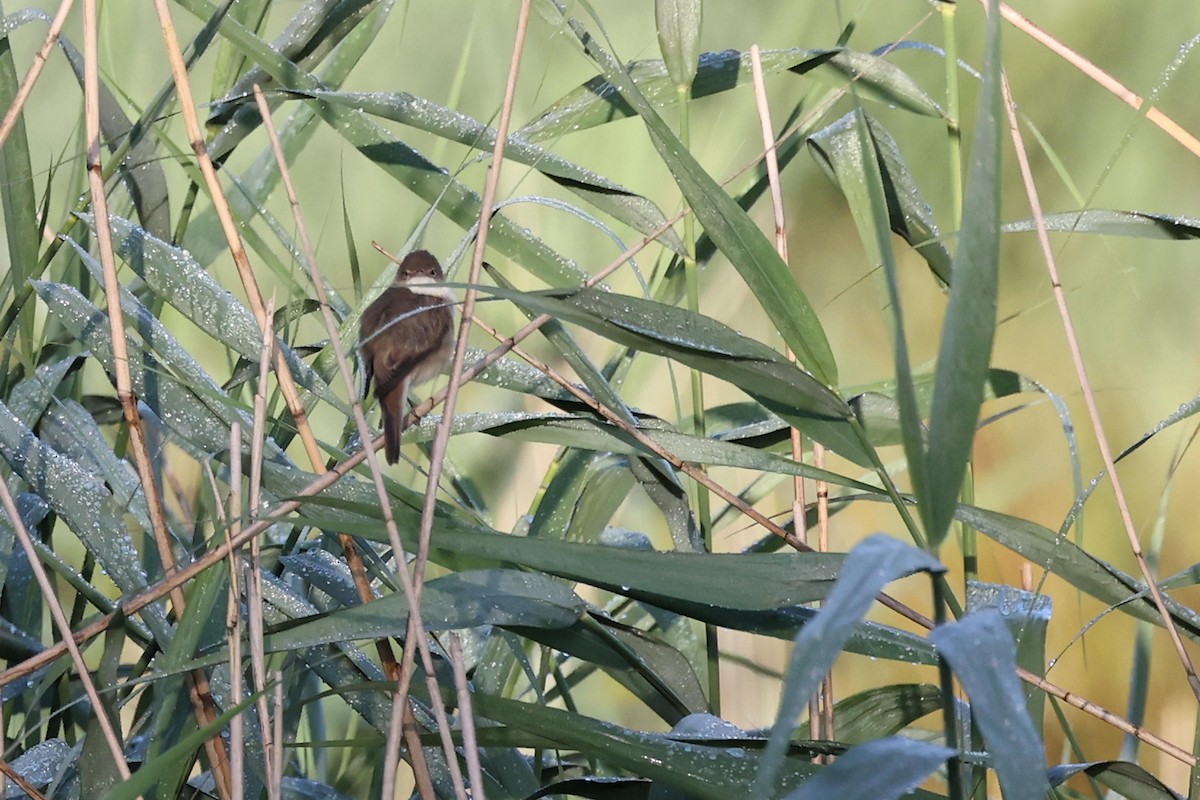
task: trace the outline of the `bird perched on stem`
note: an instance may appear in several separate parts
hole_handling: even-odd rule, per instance
[[[444,278],[440,264],[432,254],[420,249],[409,254],[400,263],[393,284],[368,306],[361,318],[359,348],[366,379],[364,392],[370,390],[371,380],[375,381],[375,394],[381,404],[386,459],[389,464],[395,464],[399,458],[407,395],[410,387],[430,380],[440,372],[453,350],[453,317],[451,309],[454,298],[449,288],[430,285],[442,282]]]

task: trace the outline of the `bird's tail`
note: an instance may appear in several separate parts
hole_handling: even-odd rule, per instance
[[[385,445],[385,455],[388,464],[396,464],[400,458],[401,438],[404,426],[408,381],[403,381],[380,399],[382,408],[382,416]]]

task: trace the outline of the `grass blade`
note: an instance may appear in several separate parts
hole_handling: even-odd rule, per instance
[[[990,756],[990,765],[997,772],[1004,797],[1013,800],[1044,797],[1051,791],[1044,762],[1043,743],[1026,710],[1024,692],[1015,672],[1016,648],[1000,612],[990,610],[968,615],[957,623],[939,626],[929,636],[948,663],[970,698],[973,719],[983,734]]]
[[[687,151],[625,69],[606,49],[573,19],[570,24],[589,54],[600,66],[605,77],[642,119],[660,156],[667,165],[696,216],[714,242],[739,272],[798,360],[820,381],[830,386],[837,384],[837,368],[829,343],[814,310],[773,245],[750,218]]]
[[[836,797],[840,800],[894,800],[900,797],[937,797],[931,793],[913,791],[954,753],[952,749],[902,737],[887,737],[855,746],[840,756],[831,766],[827,766],[793,792],[785,796],[785,800],[819,800]]]
[[[999,265],[999,249],[1001,108],[999,15],[997,2],[990,2],[987,26],[987,48],[965,197],[963,226],[953,263],[953,281],[939,348],[929,434],[926,482],[922,495],[921,514],[930,543],[936,549],[949,530],[974,440],[995,331]]]
[[[882,535],[875,535],[863,541],[852,550],[839,574],[837,582],[814,619],[805,626],[797,637],[785,680],[778,713],[770,734],[761,769],[756,779],[754,797],[768,797],[774,795],[778,773],[783,764],[785,749],[800,712],[832,666],[852,632],[886,584],[900,577],[920,571],[935,573],[943,571],[942,565],[923,552]]]

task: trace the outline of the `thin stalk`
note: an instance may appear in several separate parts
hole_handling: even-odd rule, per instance
[[[1139,112],[1147,101],[1096,65],[1052,36],[1008,5],[1002,2],[999,8],[1003,19],[1050,50],[1122,102]],[[1150,106],[1144,111],[1146,119],[1155,125],[1195,156],[1200,156],[1200,140],[1156,107]]]
[[[350,396],[356,397],[356,387],[325,289],[325,285],[278,136],[275,130],[264,95],[256,84],[255,96],[293,213],[305,263],[308,268],[341,376]],[[402,735],[409,744],[409,755],[418,791],[423,800],[434,797],[434,790],[419,740],[414,714],[406,701],[393,704],[386,748],[393,751],[385,755],[383,784],[386,792],[393,791],[399,739]],[[375,451],[376,442],[361,450],[370,470],[390,544],[397,562],[401,588],[409,604],[410,631],[423,631],[419,605],[419,591],[403,566],[406,560]],[[366,577],[365,566],[352,537],[343,533],[340,537],[361,603],[366,604],[375,598]],[[386,638],[375,642],[381,664],[390,680],[402,682],[402,671]],[[422,635],[411,635],[409,641],[414,641],[421,653],[431,698],[440,695],[426,638]],[[433,708],[446,749],[451,776],[457,789],[462,783],[452,746],[445,745],[448,728],[441,705],[434,704]],[[354,400],[352,407],[354,421],[362,443],[372,442],[360,401]],[[320,473],[324,471],[324,465],[319,460],[312,465]]]
[[[948,174],[954,225],[954,230],[958,229],[962,219],[963,197],[962,164],[961,157],[960,98],[958,80],[958,65],[956,28],[955,24],[957,4],[953,2],[940,2],[936,5],[942,16],[946,96],[945,100],[947,139]]]
[[[1006,73],[1001,72],[1004,107],[1023,183],[1037,229],[1038,240],[1068,347],[1102,461],[1111,483],[1118,510],[1131,552],[1147,585],[1155,608],[1161,616],[1170,640],[1194,696],[1200,701],[1200,679],[1175,623],[1166,606],[1164,596],[1147,561],[1135,526],[1108,438],[1098,408],[1058,270],[1055,255],[1050,245],[1041,204],[1016,116],[1014,103]]]
[[[948,795],[951,800],[966,800],[967,796],[961,773],[962,763],[959,753],[957,718],[955,712],[954,690],[951,668],[945,658],[939,655],[938,662],[938,672],[942,701],[945,745],[957,752],[947,761]],[[951,594],[945,581],[934,580],[933,585],[933,601],[936,626],[946,623],[947,599]]]
[[[942,16],[944,56],[948,175],[951,196],[952,230],[961,230],[963,206],[962,141],[957,46],[956,12],[957,4],[953,2],[938,2],[937,7]],[[978,578],[978,553],[977,530],[965,523],[959,523],[965,584]],[[967,791],[978,800],[984,800],[987,791],[986,769],[978,765],[971,765]],[[969,460],[961,492],[961,500],[965,503],[974,504],[973,468]],[[947,702],[943,705],[949,718],[948,725],[953,721],[952,695],[945,695]],[[960,776],[954,760],[950,765],[952,797],[954,790],[954,780]],[[976,746],[978,732],[972,724],[972,747]],[[949,673],[944,661],[939,660],[939,675],[944,668]],[[952,688],[943,680],[943,692]]]
[[[1200,800],[1200,764],[1193,764],[1189,774],[1189,789],[1188,796],[1189,800]],[[1193,745],[1193,752],[1200,751],[1200,707],[1197,707],[1197,719],[1194,736]]]
[[[759,47],[755,43],[750,49],[753,83],[764,148],[764,158],[772,202],[776,250],[784,264],[789,263],[788,255],[786,221],[779,176],[778,160],[769,105],[766,94]],[[820,690],[809,699],[810,737],[825,739],[833,725],[825,725],[826,714],[821,711],[823,701],[831,717],[832,707],[828,704],[832,694],[832,674],[827,674]],[[792,516],[795,535],[807,544],[805,491],[803,477],[793,476]],[[803,461],[803,439],[799,430],[793,426],[789,432],[792,459],[798,463]],[[814,466],[823,450],[814,440],[813,447]],[[790,361],[795,362],[795,355],[789,348],[786,353]],[[821,763],[826,759],[817,754],[813,759],[814,763]],[[827,533],[827,527],[820,531],[822,540]],[[828,507],[825,503],[826,521]]]
[[[700,313],[695,223],[694,215],[689,214],[683,217],[684,269],[687,302],[689,311]],[[717,716],[721,715],[718,632],[715,626],[706,623],[705,630],[708,695],[710,711]],[[698,437],[706,437],[705,405],[702,373],[693,367],[690,371],[691,405],[691,432]],[[694,484],[694,504],[706,552],[713,552],[714,545],[709,492],[703,484]],[[679,84],[676,88],[680,122],[679,127],[680,139],[685,149],[690,150],[689,86]]]

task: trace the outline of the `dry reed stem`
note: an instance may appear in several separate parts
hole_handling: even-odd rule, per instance
[[[451,429],[460,385],[464,382],[465,357],[476,298],[476,290],[483,263],[491,217],[504,154],[531,6],[530,0],[522,0],[518,16],[510,61],[491,160],[480,204],[480,218],[458,332],[442,414],[431,448],[430,465],[423,505],[417,557],[412,569],[418,603],[421,594],[432,531],[438,486]],[[398,695],[401,702],[405,702],[414,660],[414,640],[423,639],[423,634],[410,619],[403,655]],[[434,694],[433,704],[436,708],[440,706]]]
[[[56,627],[69,647],[70,656],[81,684],[90,703],[118,772],[123,780],[128,780],[131,774],[123,753],[122,745],[113,723],[109,718],[81,652],[71,636],[69,619],[63,610],[54,587],[40,559],[5,481],[0,480],[0,501],[15,535],[20,541],[28,562]]]
[[[0,122],[0,149],[3,147],[16,124],[18,118],[26,103],[35,83],[46,63],[50,51],[56,43],[75,0],[62,0],[48,30],[46,38],[35,54],[27,74],[17,92],[11,105]]]
[[[467,762],[471,786],[471,800],[486,800],[471,700],[471,693],[466,673],[460,639],[456,633],[452,632],[449,635],[449,650],[452,666],[459,711],[459,717],[464,755]]]
[[[1025,190],[1038,232],[1038,239],[1063,328],[1079,385],[1105,469],[1108,473],[1130,549],[1138,563],[1139,569],[1170,638],[1196,699],[1200,700],[1200,679],[1196,678],[1195,668],[1163,598],[1163,594],[1146,560],[1121,482],[1100,414],[1079,343],[1058,272],[1058,267],[1046,228],[1040,200],[1018,121],[1007,77],[1003,75],[1004,111],[1007,115],[1009,130]]]
[[[240,549],[229,547],[229,585],[227,599],[227,639],[229,651],[229,667],[230,703],[235,706],[244,700],[244,690],[242,658],[241,585],[240,577],[241,571]],[[241,447],[241,425],[236,419],[230,426],[229,511],[224,525],[226,542],[230,543],[240,529],[242,514],[241,491],[242,470]],[[229,723],[231,795],[235,799],[244,797],[244,762],[245,750],[244,719],[240,713],[232,717]],[[205,461],[205,470],[212,489],[219,522],[221,515],[220,492],[210,465]]]
[[[256,704],[263,757],[264,782],[269,800],[279,800],[282,775],[275,774],[272,753],[275,745],[266,691],[267,685],[261,569],[261,537],[256,537],[250,541],[249,560],[245,584],[252,686],[257,696]],[[262,336],[257,387],[254,398],[248,512],[251,520],[257,518],[261,486],[262,461],[265,433],[268,375],[274,340],[272,328],[266,328]],[[266,307],[266,317],[270,319],[274,317],[275,302],[273,294]]]
[[[283,671],[276,671],[273,676],[274,680],[274,747],[268,757],[273,763],[274,772],[279,778],[279,784],[274,787],[274,799],[282,798],[282,779],[284,763],[284,750],[283,743],[285,734],[283,728]]]
[[[1100,720],[1187,765],[1193,767],[1197,766],[1197,759],[1195,755],[1180,747],[1084,698],[1018,666],[1017,675],[1025,682]]]
[[[816,549],[820,552],[827,552],[829,548],[829,483],[823,480],[815,480],[818,540]],[[821,694],[823,701],[820,716],[821,723],[820,728],[822,739],[831,741],[835,740],[836,734],[834,719],[834,689],[832,672],[828,672],[823,680]],[[823,469],[825,464],[826,447],[814,441],[813,446],[813,466]]]
[[[169,570],[175,562],[161,495],[154,477],[154,471],[132,384],[124,323],[101,160],[98,49],[98,24],[95,0],[85,0],[83,10],[86,167],[96,226],[97,247],[104,278],[116,390],[129,435],[129,444],[145,498],[153,536],[164,570]],[[186,676],[189,699],[199,724],[203,727],[217,718],[206,673],[196,669]],[[205,745],[211,761],[214,779],[223,798],[230,797],[229,769],[227,755],[219,738],[210,736]],[[170,596],[178,621],[184,617],[184,595],[182,589],[175,589]],[[95,711],[106,736],[110,735],[109,723],[100,706]],[[126,779],[129,773],[122,756],[115,756],[119,770]],[[109,745],[120,746],[115,737]]]
[[[233,259],[250,307],[261,329],[270,331],[273,321],[266,317],[262,295],[205,143],[181,50],[165,0],[154,0],[161,27],[166,51],[172,73],[188,138]],[[300,400],[299,394],[281,348],[277,348],[275,366],[279,387],[310,462],[316,465],[324,460],[309,423],[307,411]]]
[[[10,766],[7,762],[0,760],[0,791],[6,791],[5,780],[12,780],[14,784],[32,800],[46,800],[45,796],[38,791],[26,780]]]
[[[780,183],[777,153],[761,62],[761,51],[755,43],[750,50],[754,93],[764,148],[764,154],[773,213],[775,246],[778,253],[784,263],[789,265],[786,220]],[[793,499],[792,506],[794,531],[800,539],[807,542],[805,490],[802,476],[793,476]],[[803,455],[802,437],[798,429],[791,427],[789,431],[793,461],[801,462]],[[785,355],[795,364],[795,354],[788,348]]]
[[[1000,3],[1000,11],[1002,18],[1047,48],[1126,104],[1139,112],[1143,107],[1145,100],[1085,57],[1068,47],[1005,3]],[[1145,110],[1145,117],[1194,155],[1200,157],[1200,140],[1153,105]],[[985,5],[987,0],[981,0]]]
[[[370,472],[400,576],[401,585],[410,608],[410,617],[422,632],[418,596],[405,568],[405,551],[397,529],[372,438],[357,395],[357,389],[325,289],[324,282],[280,141],[270,115],[270,110],[260,87],[255,85],[254,94],[292,211],[303,256],[320,304],[322,315],[340,373],[349,395],[356,426]],[[408,740],[416,784],[423,798],[433,798],[433,784],[424,761],[412,711],[406,704],[396,703],[385,746],[384,795],[388,796],[389,785],[394,792],[395,766],[399,759],[399,740],[402,727]],[[365,605],[374,599],[361,557],[350,537],[340,534],[351,567],[360,601]],[[376,648],[386,675],[399,684],[400,671],[387,638],[376,641]],[[433,676],[432,663],[426,643],[422,662]],[[457,767],[452,747],[446,755],[452,771]],[[323,471],[323,465],[317,464],[316,469]],[[404,720],[413,724],[404,727]],[[434,676],[433,688],[438,687]]]
[[[1054,254],[1049,241],[1039,197],[1023,142],[1007,77],[1002,72],[1002,86],[1006,115],[1024,187],[1036,225],[1039,243],[1077,378],[1104,466],[1111,481],[1127,540],[1152,597],[1156,609],[1160,615],[1194,695],[1200,701],[1200,681],[1172,617],[1167,608],[1160,588],[1145,558],[1097,406],[1059,275]]]
[[[750,51],[754,94],[764,149],[764,153],[774,224],[774,236],[776,249],[782,261],[790,266],[788,256],[786,220],[779,175],[777,151],[761,62],[761,52],[758,44],[752,44]],[[793,531],[801,541],[808,544],[804,480],[802,476],[792,476],[792,509]],[[810,736],[815,739],[824,739],[818,723],[821,718],[822,694],[818,693],[809,698],[808,705],[810,724]],[[803,442],[801,433],[795,426],[789,426],[789,436],[792,459],[797,462],[803,462]],[[785,349],[787,357],[793,364],[797,361],[790,347]],[[813,757],[814,763],[824,763],[824,758],[819,755]]]

